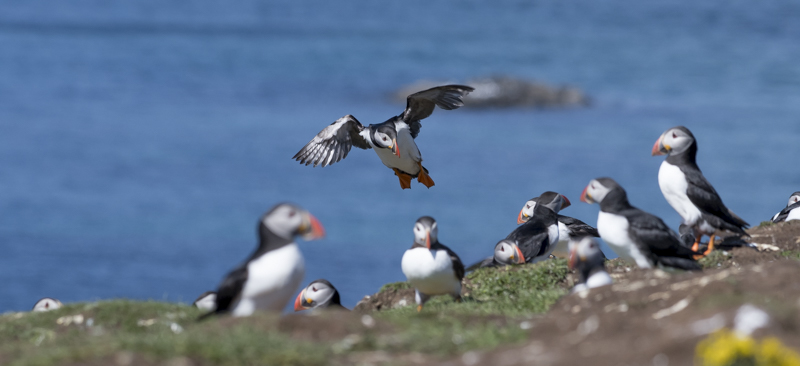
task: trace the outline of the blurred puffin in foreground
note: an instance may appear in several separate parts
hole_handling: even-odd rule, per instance
[[[539,196],[533,198],[526,203],[520,211],[516,223],[521,224],[527,222],[533,215],[534,209],[537,204],[543,205],[556,213],[559,232],[559,239],[554,249],[551,254],[557,257],[565,258],[569,256],[569,241],[588,236],[600,237],[597,229],[577,219],[568,216],[560,215],[559,212],[571,204],[567,197],[556,192],[548,191]]]
[[[213,311],[216,306],[216,295],[217,295],[215,291],[207,291],[199,296],[193,303],[194,306],[200,309],[209,311]]]
[[[407,108],[399,115],[391,118],[382,123],[363,126],[353,115],[347,115],[334,122],[320,132],[292,158],[303,164],[324,167],[339,161],[347,156],[352,146],[364,149],[374,149],[383,164],[393,170],[398,177],[402,189],[410,188],[411,180],[415,178],[427,187],[432,187],[434,183],[423,166],[421,154],[414,140],[419,134],[421,127],[421,121],[432,114],[436,106],[446,110],[452,110],[463,106],[463,97],[473,91],[472,87],[461,85],[446,85],[429,89],[412,94],[407,97]]]
[[[411,248],[406,251],[402,258],[401,265],[402,270],[408,281],[415,289],[415,298],[417,305],[417,311],[421,311],[425,303],[431,296],[448,294],[454,297],[459,302],[461,298],[461,285],[465,272],[464,266],[457,254],[438,241],[438,230],[437,223],[432,217],[424,216],[417,220],[414,226],[414,242]]]
[[[202,316],[201,319],[214,314],[230,313],[234,316],[248,316],[258,310],[263,310],[280,312],[287,304],[302,281],[305,272],[303,255],[294,241],[295,236],[301,236],[308,241],[324,237],[324,229],[317,219],[306,210],[293,204],[283,203],[275,206],[261,217],[258,226],[259,246],[244,262],[229,273],[218,287],[214,310]]]
[[[660,218],[632,206],[628,201],[626,191],[611,178],[599,178],[591,180],[581,195],[581,201],[588,203],[598,203],[601,207],[598,216],[597,227],[601,238],[623,259],[633,260],[641,268],[652,268],[656,266],[662,266],[688,270],[701,270],[700,266],[694,258],[702,256],[685,246],[678,235],[665,224]]]
[[[599,287],[612,284],[613,280],[606,270],[604,264],[605,258],[601,250],[598,242],[592,237],[586,236],[570,243],[570,253],[568,263],[569,268],[577,270],[579,277],[579,283],[573,288],[573,292]]]
[[[653,146],[652,155],[669,155],[661,164],[658,175],[658,180],[660,188],[665,198],[683,219],[683,223],[693,228],[696,234],[692,249],[697,252],[703,235],[709,236],[708,247],[704,254],[708,254],[713,250],[715,241],[715,233],[721,230],[735,233],[744,236],[750,236],[743,230],[750,225],[726,207],[717,192],[704,176],[696,163],[696,155],[698,150],[697,141],[689,129],[683,126],[678,126],[667,130],[658,139]]]
[[[800,220],[800,191],[796,191],[791,195],[787,205],[785,208],[775,215],[773,217],[771,221],[775,223],[794,220]]]
[[[319,279],[312,282],[298,294],[294,304],[294,311],[298,311],[310,309],[320,309],[327,308],[348,310],[342,306],[339,293],[335,287],[328,281],[324,279]]]
[[[46,297],[41,299],[36,302],[32,309],[33,312],[42,312],[49,311],[61,308],[63,305],[59,300],[52,298]]]

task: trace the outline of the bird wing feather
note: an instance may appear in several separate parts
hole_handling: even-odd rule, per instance
[[[364,149],[370,149],[371,147],[366,139],[364,139],[359,133],[366,128],[353,117],[348,115],[334,122],[321,131],[292,158],[306,165],[313,164],[314,168],[318,165],[324,167],[337,162],[345,158],[348,154],[352,146]]]
[[[400,116],[403,121],[408,124],[413,138],[416,138],[421,128],[421,120],[426,118],[432,114],[436,106],[446,110],[451,110],[456,109],[464,105],[463,98],[475,89],[471,87],[462,85],[446,85],[432,88],[412,94],[407,97],[407,107]]]

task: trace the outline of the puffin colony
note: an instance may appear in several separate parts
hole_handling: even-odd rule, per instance
[[[409,283],[414,289],[418,312],[432,296],[449,295],[456,301],[461,301],[462,281],[466,272],[483,267],[518,265],[543,261],[555,257],[568,257],[569,267],[577,272],[580,280],[572,292],[584,291],[613,283],[604,266],[606,258],[596,238],[601,237],[618,256],[643,268],[697,271],[702,269],[697,260],[714,251],[717,235],[725,234],[724,243],[751,246],[746,240],[748,224],[728,208],[695,162],[699,144],[691,131],[682,125],[664,131],[653,145],[652,155],[667,155],[658,172],[658,183],[665,199],[681,215],[680,236],[659,218],[632,205],[623,187],[612,178],[602,177],[591,179],[579,197],[582,202],[599,204],[597,228],[559,212],[572,204],[565,195],[551,191],[544,192],[526,202],[517,216],[518,227],[495,245],[492,255],[466,268],[454,250],[440,242],[437,221],[429,216],[421,216],[412,226],[413,242],[399,264]],[[311,309],[344,309],[337,288],[325,279],[314,280],[295,295],[305,275],[304,258],[296,239],[313,240],[324,237],[325,231],[321,223],[308,211],[292,203],[280,203],[271,208],[258,221],[258,244],[253,252],[226,275],[215,291],[209,291],[199,296],[193,305],[207,311],[200,319],[221,315],[248,316],[257,311],[281,312],[294,297],[294,311]],[[410,189],[413,178],[430,189],[434,185],[414,139],[419,135],[422,120],[431,116],[436,107],[447,110],[456,109],[464,105],[463,98],[475,89],[462,85],[443,85],[408,95],[406,108],[399,114],[381,123],[364,126],[353,115],[346,115],[323,129],[292,158],[303,164],[324,167],[345,159],[352,147],[374,150],[383,164],[394,171],[402,189]],[[800,219],[800,191],[791,194],[787,206],[771,218],[772,223]],[[52,298],[44,298],[36,302],[32,311],[47,311],[61,308],[61,302]]]

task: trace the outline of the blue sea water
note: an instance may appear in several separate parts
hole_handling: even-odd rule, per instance
[[[440,239],[469,263],[491,254],[494,244],[512,230],[523,202],[547,189],[562,192],[573,202],[563,213],[595,225],[598,207],[578,202],[579,193],[592,177],[612,176],[626,188],[633,204],[658,215],[677,229],[679,217],[663,199],[656,181],[662,157],[650,157],[651,145],[666,128],[686,124],[699,140],[698,164],[732,210],[754,225],[771,217],[800,186],[800,61],[800,1],[684,1],[414,1],[392,2],[259,1],[155,0],[132,2],[29,0],[7,0],[0,7],[0,311],[26,310],[45,295],[69,302],[122,297],[190,302],[203,291],[214,289],[224,275],[255,248],[257,217],[277,202],[293,201],[311,210],[328,230],[326,239],[301,244],[307,263],[306,283],[322,276],[337,285],[348,307],[386,282],[403,280],[399,260],[412,241],[411,226],[420,215],[432,215],[439,221]],[[460,81],[486,75],[503,75],[581,87],[593,97],[592,108],[568,110],[513,109],[437,111],[427,120],[417,141],[436,186],[429,190],[414,181],[411,190],[401,191],[396,177],[369,151],[354,150],[346,160],[324,169],[301,166],[289,158],[326,125],[348,113],[365,123],[379,123],[405,107],[388,98],[395,89],[421,79]]]

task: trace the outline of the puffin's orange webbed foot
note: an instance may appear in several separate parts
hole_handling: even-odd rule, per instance
[[[712,234],[710,237],[710,238],[707,249],[704,253],[703,255],[705,256],[710,254],[713,251],[714,247],[715,236]]]
[[[418,182],[423,184],[424,185],[428,188],[429,188],[435,185],[434,181],[432,179],[428,174],[424,167],[421,164],[421,160],[418,164],[420,171],[417,178]]]
[[[399,179],[400,185],[402,189],[410,189],[411,187],[412,176],[411,176],[400,171],[396,168],[393,168],[395,175],[397,175]]]

